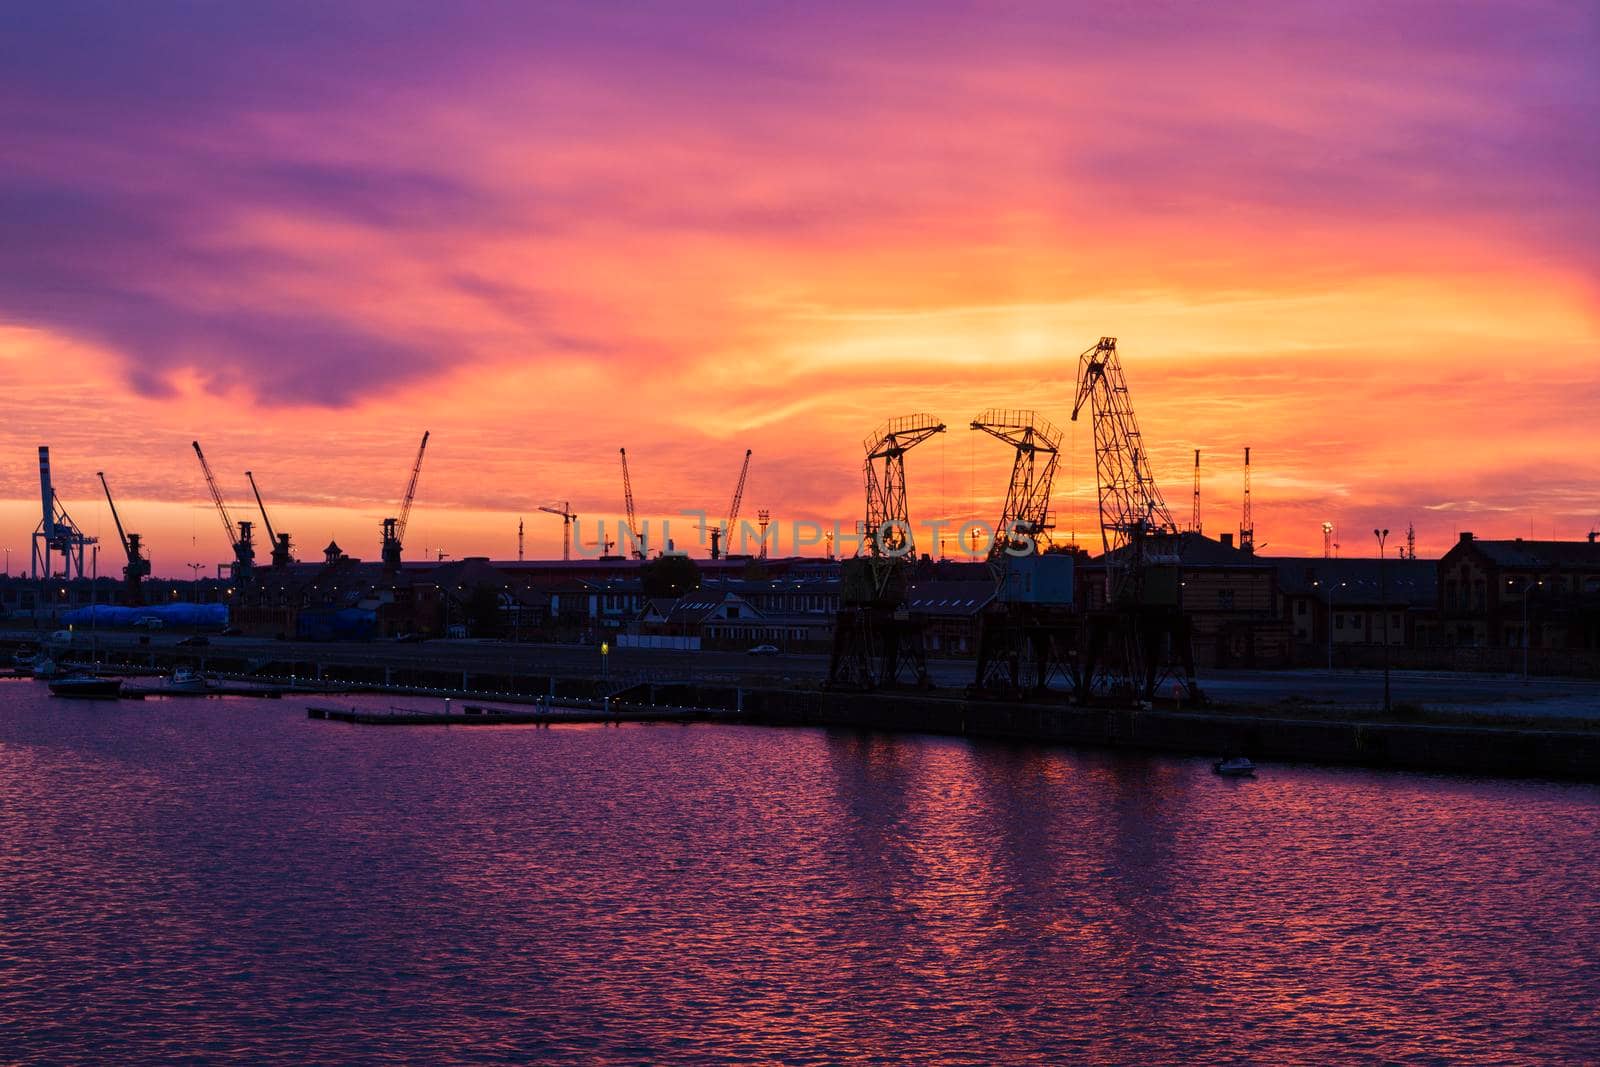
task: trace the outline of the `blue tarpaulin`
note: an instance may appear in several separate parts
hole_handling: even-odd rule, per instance
[[[376,612],[355,608],[340,609],[306,609],[298,614],[296,622],[297,636],[303,640],[321,641],[369,639],[376,633]]]
[[[140,619],[151,618],[160,619],[164,628],[225,627],[228,623],[227,605],[176,603],[140,607],[95,605],[66,612],[59,618],[62,623],[76,627],[95,625],[109,628],[130,627]]]

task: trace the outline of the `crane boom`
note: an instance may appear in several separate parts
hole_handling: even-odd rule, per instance
[[[100,480],[118,532],[119,538],[125,553],[132,563],[133,555],[129,547],[129,541],[122,524],[103,472],[102,470],[96,474]]]
[[[636,558],[643,559],[645,555],[642,538],[636,520],[635,508],[625,448],[619,448],[623,479],[626,516],[630,534],[633,539],[632,551]]]
[[[410,513],[414,499],[424,455],[430,434],[427,430],[422,436],[407,489],[403,499],[396,527],[396,539],[403,540]]]
[[[731,543],[732,531],[737,520],[745,487],[752,451],[747,448],[728,514],[727,527]]]
[[[218,513],[224,525],[227,540],[230,545],[234,544],[238,535],[234,523],[229,514],[211,469],[205,458],[198,440],[191,442],[202,469],[210,493]]]
[[[1144,533],[1176,534],[1177,527],[1155,481],[1133,409],[1127,384],[1117,355],[1116,338],[1102,337],[1097,344],[1081,354],[1076,395],[1071,416],[1074,422],[1088,403],[1092,417],[1103,547],[1109,554]]]
[[[245,471],[250,484],[270,540],[276,542],[277,536],[268,516],[258,488],[253,478],[253,472]]]

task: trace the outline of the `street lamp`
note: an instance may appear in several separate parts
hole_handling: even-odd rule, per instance
[[[1333,599],[1335,587],[1331,579],[1326,593],[1327,595],[1326,625],[1327,635],[1327,656],[1328,670],[1332,672],[1334,663],[1334,608]],[[1340,581],[1338,587],[1345,587],[1348,582]]]
[[[1382,629],[1384,646],[1383,656],[1384,668],[1384,711],[1387,715],[1391,710],[1390,663],[1389,630],[1388,626],[1389,616],[1386,600],[1385,567],[1385,542],[1390,530],[1385,529],[1374,529],[1373,533],[1378,543],[1379,551],[1380,607],[1383,619]]]
[[[1542,586],[1542,579],[1528,578],[1524,584],[1521,592],[1523,613],[1522,626],[1522,673],[1524,685],[1528,684],[1529,678],[1529,657],[1530,635],[1529,602],[1529,593],[1535,585]],[[1509,578],[1507,585],[1512,584]]]

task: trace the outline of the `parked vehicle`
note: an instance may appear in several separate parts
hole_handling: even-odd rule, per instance
[[[748,650],[748,654],[753,655],[776,655],[780,653],[779,647],[769,644],[763,644],[752,647]]]
[[[162,619],[156,616],[141,616],[132,623],[134,628],[155,631],[164,629],[164,623]]]

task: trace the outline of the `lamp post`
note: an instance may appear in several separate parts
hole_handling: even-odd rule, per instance
[[[1522,675],[1525,686],[1529,681],[1529,657],[1530,637],[1529,594],[1532,588],[1536,585],[1542,586],[1542,579],[1529,578],[1525,582],[1522,589]]]
[[[1389,615],[1386,602],[1385,566],[1385,542],[1390,530],[1386,528],[1373,530],[1379,549],[1380,610],[1384,622],[1382,629],[1384,648],[1383,652],[1384,674],[1384,711],[1387,715],[1391,710],[1390,661],[1389,634],[1388,629]]]
[[[1335,586],[1330,578],[1327,594],[1328,601],[1327,608],[1327,659],[1329,672],[1333,671],[1334,643],[1333,633],[1334,629],[1333,597]],[[1340,581],[1337,586],[1342,587],[1348,583]]]

